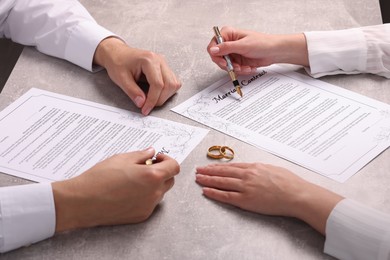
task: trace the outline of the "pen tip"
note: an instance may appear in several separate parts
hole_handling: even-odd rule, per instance
[[[241,87],[237,87],[236,89],[238,94],[241,96],[239,97],[243,97],[243,94],[241,90]]]
[[[238,81],[239,80],[234,80],[233,83],[237,93],[242,97],[243,97],[242,90],[241,92],[241,87]]]

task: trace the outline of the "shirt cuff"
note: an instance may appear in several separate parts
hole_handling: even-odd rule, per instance
[[[79,24],[73,28],[65,49],[65,54],[63,58],[87,70],[92,71],[96,71],[102,68],[98,66],[93,66],[93,60],[95,52],[97,47],[101,41],[108,37],[115,37],[119,38],[111,32],[103,27],[91,21],[84,21]]]
[[[366,70],[367,50],[367,45],[364,34],[361,30],[357,28],[344,30],[330,31],[304,32],[307,42],[310,67],[304,69],[312,76],[316,78],[327,75],[344,74],[356,74]]]
[[[52,188],[50,183],[42,183],[38,184],[33,184],[5,187],[0,188],[0,252],[4,252],[34,243],[53,236],[55,232],[55,208]]]
[[[349,199],[345,199],[338,203],[331,213],[327,221],[326,228],[326,239],[324,252],[337,258],[344,259],[390,259],[390,216]]]

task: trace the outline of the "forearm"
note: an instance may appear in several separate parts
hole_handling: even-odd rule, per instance
[[[87,171],[83,176],[79,176],[66,180],[52,183],[53,194],[56,214],[56,222],[55,231],[56,233],[64,231],[98,226],[104,222],[100,219],[106,214],[101,211],[108,210],[105,204],[105,198],[102,190],[91,180],[86,180],[85,176],[91,174]]]

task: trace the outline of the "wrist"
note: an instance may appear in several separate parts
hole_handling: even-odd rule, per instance
[[[80,204],[82,200],[76,191],[78,190],[70,180],[66,180],[52,183],[53,194],[55,206],[56,216],[56,224],[55,231],[58,232],[80,228],[85,226],[82,219],[82,212],[80,212],[83,207]]]
[[[119,47],[126,45],[123,41],[118,38],[114,37],[109,37],[102,40],[97,47],[94,55],[93,62],[95,64],[103,67],[106,68],[106,65],[109,60],[110,56],[111,58],[112,53],[115,53],[115,50]]]
[[[295,201],[296,202],[295,206],[294,217],[302,220],[310,225],[319,232],[324,235],[325,235],[326,222],[330,214],[336,205],[344,198],[341,196],[333,192],[319,186],[311,183],[306,183],[305,187],[301,187],[300,192],[297,193]]]
[[[305,36],[302,32],[298,34],[280,35],[276,35],[276,46],[275,63],[283,63],[300,65],[305,66],[309,66],[308,55],[307,44]]]

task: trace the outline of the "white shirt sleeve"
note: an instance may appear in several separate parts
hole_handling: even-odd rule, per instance
[[[384,24],[382,25],[370,26],[343,30],[329,31],[305,32],[307,43],[310,67],[305,69],[312,77],[320,77],[325,75],[346,74],[369,73],[375,74],[390,78],[390,24]]]
[[[15,186],[5,187],[0,188],[0,252],[4,252],[34,243],[53,236],[55,232],[55,207],[51,184],[49,183],[42,183],[40,184],[31,184]]]
[[[92,71],[93,56],[98,45],[104,38],[115,35],[111,32],[97,24],[96,22],[84,7],[77,0],[33,0],[29,1],[21,0],[0,0],[0,36],[4,36],[11,39],[15,42],[25,45],[36,46],[38,50],[46,54],[67,60],[88,70]]]
[[[374,259],[378,260],[385,259],[390,259],[390,216],[349,199],[344,199],[338,203],[331,213],[327,221],[326,228],[326,239],[324,252],[340,259]]]

